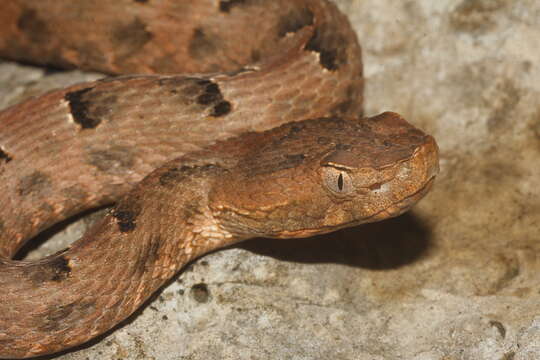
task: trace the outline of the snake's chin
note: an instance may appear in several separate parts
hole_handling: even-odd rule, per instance
[[[414,193],[404,198],[398,202],[370,217],[368,222],[379,221],[384,219],[398,216],[409,210],[413,206],[420,200],[429,192],[433,185],[435,178],[435,174],[430,178],[428,179],[422,187]]]

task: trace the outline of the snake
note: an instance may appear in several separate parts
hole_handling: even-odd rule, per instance
[[[413,126],[396,113],[386,112],[370,117],[363,117],[363,77],[361,48],[347,17],[329,0],[97,0],[89,1],[53,0],[14,0],[4,3],[0,15],[0,57],[55,68],[76,68],[99,71],[113,76],[52,91],[11,106],[0,113],[0,358],[24,358],[59,352],[89,341],[125,320],[189,262],[211,251],[251,238],[302,238],[398,216],[412,207],[429,191],[438,172],[438,148],[434,138]],[[15,254],[28,240],[54,224],[86,210],[111,204],[106,215],[66,249],[38,260],[13,260]]]

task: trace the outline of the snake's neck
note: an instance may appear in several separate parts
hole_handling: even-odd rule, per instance
[[[66,250],[38,261],[24,261],[0,260],[0,324],[8,324],[8,329],[0,329],[0,357],[22,357],[39,355],[53,352],[82,343],[106,331],[130,315],[160,287],[190,261],[211,250],[228,245],[239,240],[221,227],[210,211],[208,205],[208,188],[218,172],[224,170],[215,166],[188,166],[172,164],[151,175],[119,202],[102,221],[94,226],[79,240]]]

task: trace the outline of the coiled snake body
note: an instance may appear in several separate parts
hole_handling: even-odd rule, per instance
[[[322,0],[224,0],[136,0],[75,2],[67,0],[14,0],[2,5],[0,16],[0,57],[60,66],[89,68],[115,74],[140,73],[80,84],[25,101],[0,113],[0,172],[2,188],[0,214],[0,358],[21,358],[56,352],[80,344],[104,332],[128,316],[189,261],[209,251],[252,237],[303,237],[391,217],[406,211],[427,192],[439,167],[436,142],[392,112],[361,119],[362,75],[360,47],[348,22],[332,3]],[[28,239],[54,223],[88,208],[117,202],[108,215],[69,248],[38,261],[9,260]]]

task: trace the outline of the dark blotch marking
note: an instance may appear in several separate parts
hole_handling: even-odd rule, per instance
[[[138,201],[133,198],[128,196],[119,202],[112,211],[111,215],[116,219],[120,232],[125,233],[135,230],[136,226],[136,221],[141,211],[141,207]]]
[[[46,282],[55,282],[59,283],[70,277],[71,269],[69,265],[69,260],[65,255],[61,255],[67,250],[64,250],[44,260],[30,266],[26,268],[26,274],[35,284],[40,285]]]
[[[212,103],[215,102],[218,97],[218,95],[209,93],[204,93],[197,98],[197,102],[202,105],[207,105]]]
[[[337,69],[337,64],[335,63],[337,54],[337,51],[334,49],[329,49],[323,48],[319,38],[319,32],[317,29],[315,33],[306,46],[307,50],[318,52],[320,56],[320,62],[322,66],[329,70],[333,70]]]
[[[43,315],[43,323],[37,327],[38,330],[48,333],[65,329],[66,324],[71,322],[70,319],[81,319],[95,311],[95,303],[91,301],[85,302],[76,302],[63,305],[54,305],[48,308],[46,312]]]
[[[219,117],[224,116],[230,113],[232,109],[232,105],[229,101],[225,100],[218,83],[206,79],[186,77],[174,77],[172,78],[166,78],[158,80],[158,84],[166,89],[163,89],[174,97],[178,93],[177,101],[185,105],[197,104],[204,108],[208,108],[208,115],[214,117]]]
[[[64,99],[69,102],[70,111],[73,117],[74,121],[80,125],[82,129],[87,129],[96,128],[100,124],[101,120],[100,118],[94,116],[90,110],[91,102],[91,97],[87,98],[86,94],[90,92],[92,88],[83,89],[71,92],[65,94]]]
[[[1,147],[0,148],[0,161],[3,161],[5,163],[9,163],[13,158]]]
[[[134,0],[134,2],[139,3],[147,3],[150,1],[148,0]]]
[[[51,187],[51,182],[48,176],[43,173],[39,171],[34,171],[32,174],[22,177],[20,181],[19,180],[18,192],[20,196],[27,196],[33,194],[42,194]]]
[[[94,166],[101,171],[110,174],[120,174],[132,168],[135,163],[135,155],[130,147],[114,145],[109,148],[104,150],[96,149],[88,150],[88,163]]]
[[[167,170],[167,171],[160,175],[159,179],[160,185],[164,186],[168,186],[172,184],[174,182],[180,181],[182,179],[186,177],[186,176],[185,172],[192,168],[187,166],[183,166],[179,168],[171,168]]]
[[[219,117],[224,116],[230,113],[232,106],[230,102],[225,100],[224,99],[218,84],[213,82],[209,80],[204,79],[202,80],[196,80],[195,84],[198,86],[203,88],[203,93],[197,96],[196,100],[199,105],[207,106],[211,106],[213,107],[210,113],[210,116],[215,117]]]
[[[337,145],[336,143],[335,149],[338,150],[347,151],[352,149],[352,145],[348,144],[346,144],[338,143]]]
[[[143,274],[147,272],[157,260],[159,256],[159,251],[161,243],[161,238],[157,235],[152,237],[149,245],[140,252],[136,263],[134,267],[134,271],[140,274]]]
[[[260,61],[262,57],[260,51],[256,49],[253,49],[251,52],[251,62],[256,63]]]
[[[101,47],[101,45],[96,42],[89,40],[81,40],[81,45],[76,48],[79,54],[78,58],[83,62],[84,66],[89,67],[95,68],[96,65],[89,65],[92,64],[103,64],[104,66],[108,65],[109,60]],[[57,60],[53,63],[57,63],[61,64],[67,61],[61,57],[60,53]],[[71,64],[70,68],[78,67],[73,64]]]
[[[226,101],[222,101],[215,105],[213,110],[210,115],[214,117],[219,117],[227,115],[231,111],[232,107],[230,102]]]
[[[228,13],[231,11],[232,7],[246,4],[247,2],[247,0],[231,0],[227,1],[220,1],[219,5],[219,9],[221,12],[225,12]]]
[[[18,29],[25,33],[30,41],[36,43],[47,41],[49,37],[50,33],[46,21],[39,17],[37,11],[34,9],[24,9],[18,19],[17,24]]]
[[[112,214],[113,217],[117,219],[117,221],[119,228],[120,232],[124,232],[122,233],[133,231],[136,227],[135,220],[136,222],[136,216],[133,212],[127,211],[123,211],[119,209],[115,209],[115,210]]]
[[[130,24],[118,26],[112,33],[112,40],[117,46],[117,50],[119,54],[116,60],[118,62],[127,59],[142,49],[153,38],[153,34],[146,29],[146,24],[136,17]]]
[[[208,81],[207,85],[205,81],[203,81],[203,83],[205,87],[205,92],[202,94],[198,96],[197,101],[199,104],[204,105],[208,105],[220,100],[223,98],[219,88],[218,85],[209,81]]]
[[[281,37],[285,36],[288,33],[294,33],[303,28],[304,27],[313,25],[314,15],[312,11],[306,8],[303,8],[299,11],[292,11],[286,15],[280,18],[277,28],[278,28],[278,36]]]
[[[58,330],[62,328],[62,323],[64,323],[66,318],[68,318],[73,311],[75,307],[75,302],[70,304],[51,307],[47,313],[43,317],[44,323],[37,328],[40,330],[49,332]]]
[[[69,260],[63,256],[59,256],[50,263],[50,267],[52,271],[53,276],[51,277],[51,281],[59,282],[65,279],[69,276],[71,272],[71,268],[69,266]]]
[[[345,49],[339,49],[333,46],[339,46],[345,43],[341,38],[334,39],[326,38],[325,39],[323,30],[318,27],[310,40],[306,45],[306,50],[318,52],[320,56],[320,64],[329,71],[337,70],[341,64],[345,61]]]
[[[303,162],[306,158],[307,157],[303,154],[286,154],[283,160],[276,164],[272,169],[272,171],[276,171],[288,169],[295,167],[303,163]]]
[[[198,284],[193,285],[190,291],[192,296],[194,300],[200,303],[206,303],[208,302],[210,297],[210,293],[208,288],[206,284],[202,283],[198,283]]]
[[[168,169],[167,171],[160,175],[159,180],[160,185],[165,186],[171,186],[176,183],[180,182],[184,179],[192,176],[196,173],[202,173],[210,170],[219,169],[220,166],[213,164],[206,164],[199,166],[189,166],[185,165],[180,167],[173,167]]]
[[[191,56],[196,59],[201,59],[212,55],[216,53],[217,49],[217,45],[216,45],[219,41],[206,33],[202,28],[195,28],[192,37],[188,46],[188,51]]]

